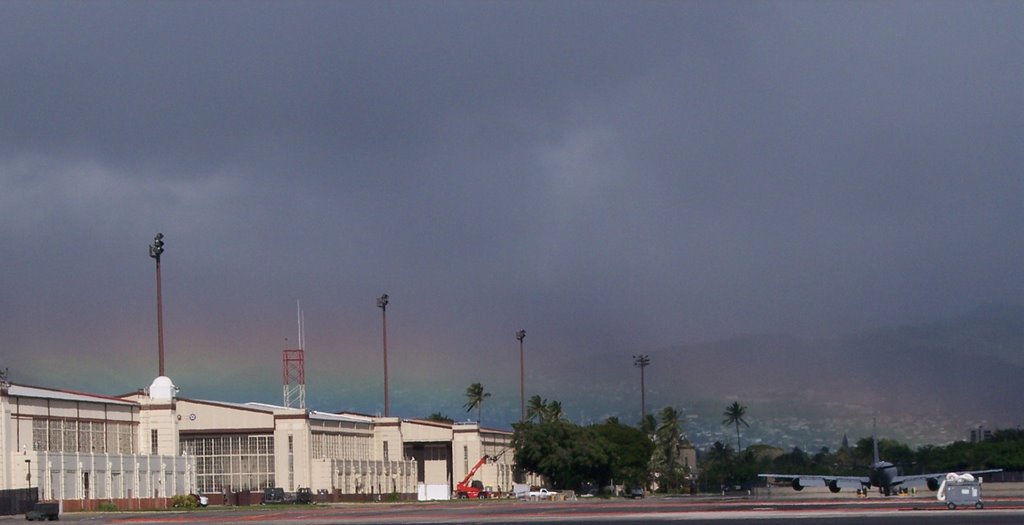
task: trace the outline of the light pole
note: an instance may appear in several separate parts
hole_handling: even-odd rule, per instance
[[[644,368],[650,364],[650,359],[648,355],[634,355],[634,366],[640,368],[641,374],[641,414],[643,419],[646,415],[645,393],[644,374]]]
[[[388,294],[383,294],[377,300],[377,306],[382,309],[383,333],[382,337],[383,343],[384,378],[384,413],[385,417],[389,417],[390,413],[389,408],[388,368],[387,347],[387,335],[386,310],[389,300]]]
[[[164,347],[163,333],[162,312],[161,270],[161,254],[164,252],[163,233],[157,233],[154,239],[154,243],[149,246],[149,253],[150,257],[155,259],[156,264],[157,302],[158,334],[159,362],[159,376],[165,376]]]
[[[515,338],[519,341],[521,373],[520,376],[521,402],[521,422],[526,420],[524,377],[525,373],[524,358],[523,341],[526,335],[525,330],[521,329],[515,333]]]

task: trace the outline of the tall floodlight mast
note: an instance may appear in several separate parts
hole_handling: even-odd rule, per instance
[[[157,233],[154,239],[154,243],[149,246],[149,256],[155,260],[156,266],[157,304],[158,338],[159,360],[159,376],[165,376],[164,342],[163,335],[162,306],[161,273],[161,256],[164,250],[163,233]]]
[[[644,369],[650,365],[650,359],[648,355],[634,355],[634,366],[640,368],[641,374],[641,416],[642,418],[646,417],[645,390],[644,375]]]
[[[384,373],[384,414],[386,418],[390,416],[389,404],[388,373],[387,338],[386,308],[389,302],[389,298],[388,294],[383,294],[377,300],[377,306],[382,309],[382,331],[383,351]]]
[[[523,341],[526,335],[525,330],[521,329],[514,335],[519,342],[520,358],[520,379],[521,401],[521,421],[525,421],[526,419],[525,394],[524,381],[525,370],[524,363],[524,358]]]

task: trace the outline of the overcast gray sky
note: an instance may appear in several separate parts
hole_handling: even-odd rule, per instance
[[[1024,2],[611,2],[6,2],[0,3],[0,353],[13,378],[117,392],[147,385],[156,371],[155,277],[147,246],[159,230],[167,236],[163,264],[169,375],[192,397],[243,396],[279,401],[280,350],[296,341],[295,300],[305,309],[309,374],[324,409],[380,410],[380,313],[374,298],[388,292],[393,401],[442,390],[458,398],[471,381],[518,401],[518,349],[513,333],[524,327],[535,377],[546,354],[589,356],[611,352],[632,353],[750,333],[839,334],[874,326],[931,321],[989,303],[1021,303],[1024,293]],[[571,398],[572,385],[544,397]]]

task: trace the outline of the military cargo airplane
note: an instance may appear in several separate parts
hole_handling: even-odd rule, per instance
[[[915,485],[923,481],[931,491],[937,491],[942,480],[946,478],[948,472],[910,475],[899,475],[897,466],[890,462],[880,460],[879,453],[876,423],[873,435],[873,462],[868,476],[853,476],[782,474],[759,474],[759,477],[790,480],[793,489],[799,491],[806,487],[813,486],[826,486],[834,493],[838,493],[842,487],[855,487],[862,488],[865,492],[872,487],[878,487],[886,497],[898,492],[907,485]],[[1003,469],[990,469],[985,470],[965,472],[974,475],[999,472]]]

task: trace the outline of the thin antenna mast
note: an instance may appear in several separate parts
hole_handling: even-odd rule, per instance
[[[297,299],[298,349],[284,349],[283,354],[283,380],[284,406],[288,408],[306,409],[305,394],[304,357],[304,318],[300,303]]]
[[[297,312],[298,334],[298,341],[299,349],[304,349],[304,320],[303,313],[301,309],[301,304],[299,300],[297,300]]]

